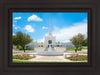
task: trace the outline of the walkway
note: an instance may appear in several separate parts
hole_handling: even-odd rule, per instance
[[[58,62],[63,61],[71,61],[69,60],[64,58],[64,56],[35,56],[37,57],[29,60],[30,61],[60,61]]]

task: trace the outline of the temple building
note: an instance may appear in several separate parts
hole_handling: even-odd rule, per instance
[[[44,37],[44,42],[43,46],[46,47],[48,47],[50,45],[53,47],[56,43],[56,37],[52,35],[51,28],[51,24],[49,22],[49,31],[48,35]]]
[[[38,42],[34,43],[32,42],[26,45],[27,47],[28,45],[29,49],[37,48],[38,47],[42,47],[46,48],[50,46],[53,47],[60,47],[69,48],[73,48],[75,46],[70,42],[60,42],[58,45],[58,42],[56,40],[56,36],[53,36],[51,31],[51,27],[50,18],[49,21],[49,29],[48,36],[47,34],[44,38],[44,42]]]

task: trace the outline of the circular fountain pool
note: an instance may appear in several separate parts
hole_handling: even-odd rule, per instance
[[[54,56],[59,55],[63,55],[64,51],[62,50],[52,50],[52,47],[50,45],[49,48],[46,50],[37,50],[37,54],[39,55],[43,55]]]

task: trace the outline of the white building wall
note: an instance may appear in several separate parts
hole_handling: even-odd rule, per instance
[[[44,42],[44,46],[47,47],[49,43],[47,42],[50,40],[51,40],[53,45],[56,43],[55,36],[51,36],[47,35],[49,36],[45,36]]]

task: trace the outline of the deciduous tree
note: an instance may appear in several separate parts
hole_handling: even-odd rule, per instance
[[[77,52],[77,50],[79,46],[82,46],[84,39],[84,35],[80,33],[77,35],[72,37],[70,40],[72,43],[73,44],[74,44],[76,48],[75,52]]]
[[[28,34],[24,34],[21,32],[17,32],[17,34],[15,35],[13,35],[13,44],[15,45],[19,45],[23,47],[25,53],[25,45],[31,42],[32,40]]]

